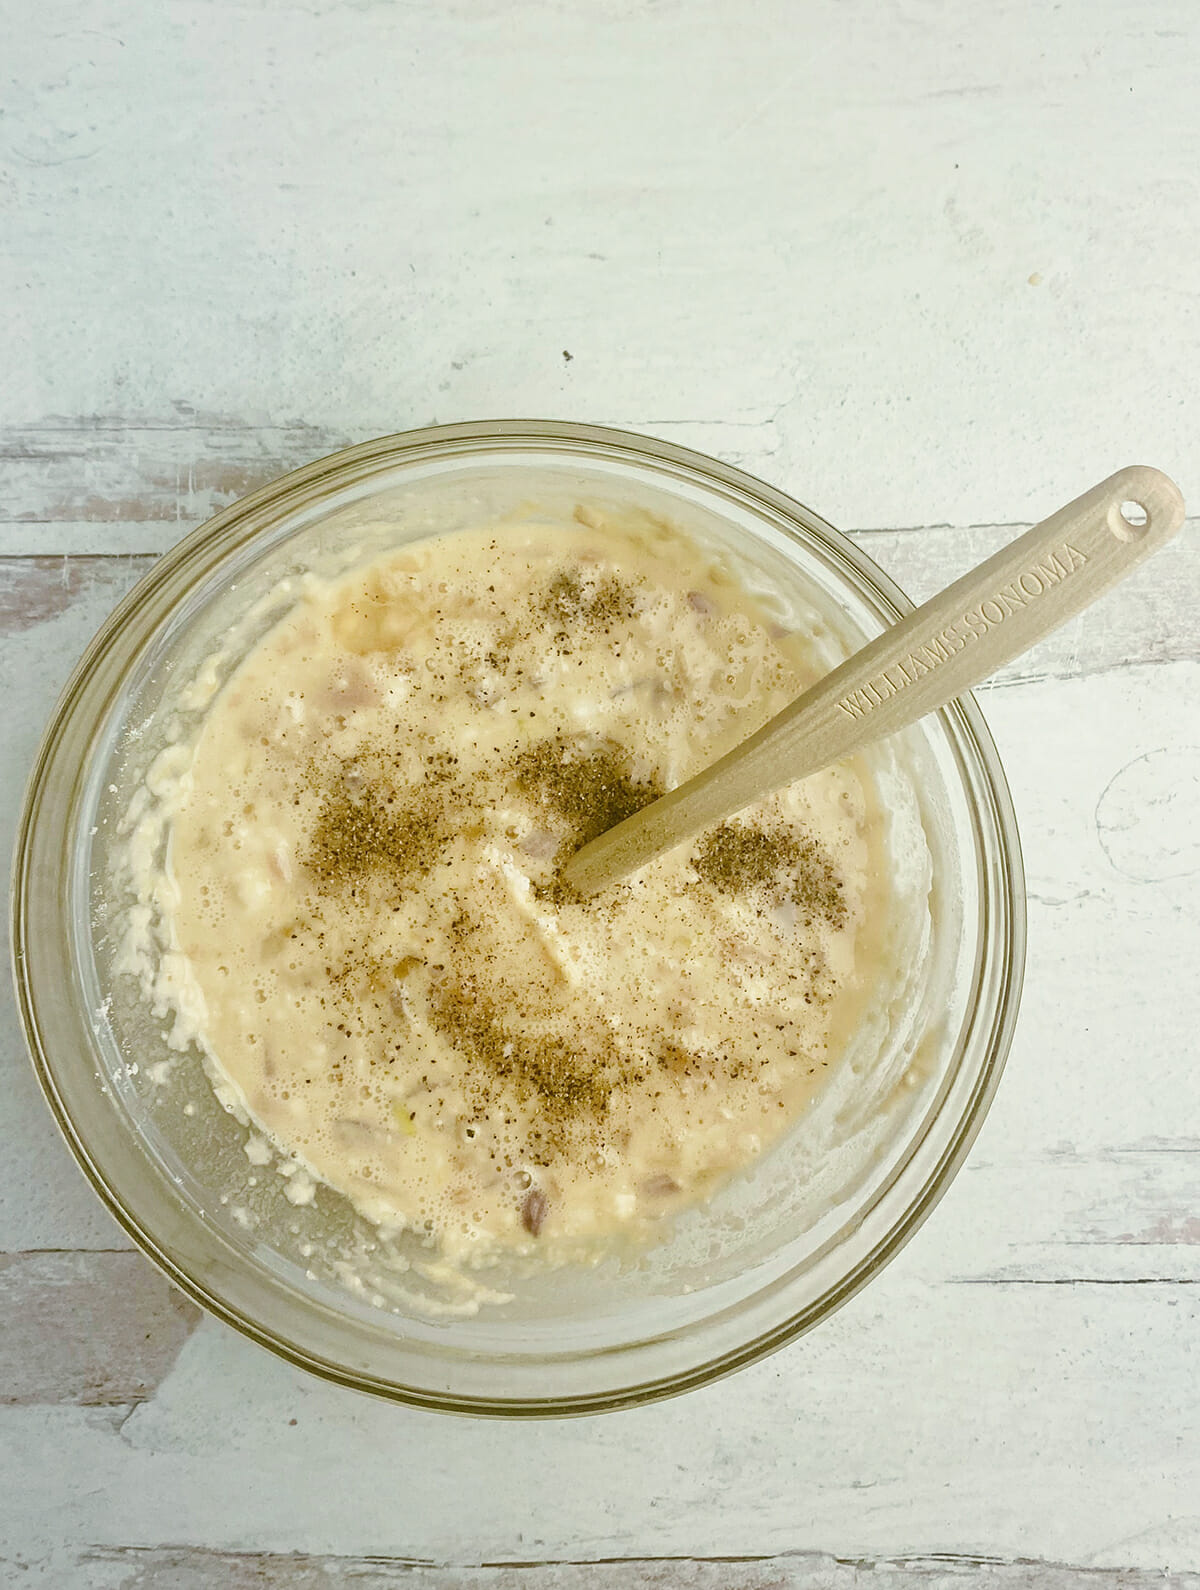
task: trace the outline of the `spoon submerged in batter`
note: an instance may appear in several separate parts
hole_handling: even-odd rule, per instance
[[[563,881],[586,897],[594,894],[710,826],[790,783],[814,773],[942,707],[998,670],[1092,603],[1174,536],[1185,519],[1181,491],[1165,474],[1146,466],[1129,466],[1090,489],[930,599],[829,673],[723,758],[583,846],[562,868]]]

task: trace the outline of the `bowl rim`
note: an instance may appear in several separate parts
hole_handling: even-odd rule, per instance
[[[498,419],[430,426],[377,437],[313,460],[268,482],[203,522],[164,553],[124,596],[94,635],[61,692],[40,741],[22,800],[14,843],[10,900],[11,963],[19,1018],[37,1077],[63,1139],[97,1194],[133,1242],[194,1302],[283,1359],[331,1382],[425,1409],[497,1417],[579,1416],[638,1405],[707,1384],[775,1351],[839,1309],[902,1249],[943,1196],[982,1126],[1003,1072],[1019,1009],[1026,951],[1026,907],[1024,873],[1014,805],[997,749],[973,694],[959,697],[940,712],[952,727],[956,760],[960,738],[973,747],[983,773],[992,826],[999,842],[1003,942],[998,953],[1004,970],[974,1087],[919,1193],[892,1220],[887,1231],[839,1281],[808,1305],[752,1339],[678,1373],[601,1392],[517,1398],[434,1392],[348,1368],[250,1317],[180,1265],[151,1229],[122,1203],[63,1099],[37,1014],[26,925],[31,877],[31,847],[47,771],[83,688],[123,627],[128,614],[189,568],[191,584],[270,522],[295,512],[334,482],[342,489],[421,454],[561,444],[566,453],[599,448],[669,475],[673,466],[690,478],[726,486],[816,539],[834,562],[848,567],[897,620],[914,606],[892,579],[846,536],[798,500],[742,470],[694,450],[624,429],[565,421]],[[924,1140],[919,1137],[871,1205],[878,1204]],[[111,705],[115,684],[97,712],[98,721]]]

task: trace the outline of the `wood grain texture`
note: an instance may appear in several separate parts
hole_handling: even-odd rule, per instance
[[[1142,1570],[1113,1571],[1037,1561],[1001,1561],[965,1556],[849,1561],[822,1554],[791,1554],[756,1560],[673,1558],[566,1563],[514,1563],[450,1566],[380,1558],[220,1552],[168,1547],[133,1547],[63,1553],[35,1564],[9,1563],[13,1590],[80,1582],[92,1590],[1200,1590],[1200,1575]]]
[[[153,1393],[201,1315],[140,1253],[120,1252],[41,1252],[0,1255],[0,1404],[65,1402],[99,1406],[138,1403]]]
[[[5,705],[0,759],[0,854],[11,855],[22,794],[39,739],[58,694],[91,635],[151,560],[34,558],[0,562],[0,611],[8,616],[8,628],[0,627],[0,701]],[[11,977],[0,977],[0,1132],[0,1251],[127,1248],[127,1240],[89,1187],[60,1138],[34,1076],[16,1018]],[[8,912],[0,920],[0,952],[8,962]],[[35,624],[25,622],[31,608],[41,615]]]
[[[207,1319],[192,1333],[154,1397],[134,1409],[18,1405],[0,1410],[0,1492],[9,1507],[9,1551],[34,1560],[60,1548],[172,1544],[230,1551],[395,1557],[433,1563],[582,1561],[631,1557],[769,1557],[791,1551],[863,1558],[949,1553],[1120,1568],[1189,1569],[1200,1553],[1200,1434],[1192,1386],[1200,1287],[1165,1285],[929,1286],[900,1258],[851,1304],[793,1348],[719,1383],[658,1407],[572,1421],[482,1423],[392,1407],[313,1381]]]
[[[1200,626],[1196,620],[1195,593],[1200,590],[1200,518],[1191,519],[1173,543],[1157,556],[1154,567],[1136,571],[1119,591],[1042,642],[1031,656],[1015,659],[977,692],[983,700],[997,689],[1047,680],[1096,676],[1128,667],[1141,668],[1159,663],[1200,659]],[[983,559],[1018,532],[1020,527],[976,526],[961,528],[931,526],[913,530],[851,530],[854,541],[900,584],[913,601],[925,600],[954,574]]]
[[[80,557],[39,555],[13,559],[0,556],[0,637],[13,636],[24,630],[35,629],[62,615],[75,615],[85,604],[104,615],[153,563],[153,558],[87,555]]]
[[[0,431],[0,527],[25,526],[29,551],[42,550],[31,527],[65,522],[95,526],[161,524],[174,527],[174,537],[276,476],[345,445],[345,437],[324,427],[303,424],[253,425],[232,417],[194,414],[181,406],[171,419],[157,423],[101,416],[72,420],[56,418]],[[50,530],[46,551],[58,550]],[[107,551],[121,550],[101,541]]]
[[[919,0],[809,0],[799,20],[789,0],[762,0],[751,23],[728,1],[411,0],[404,5],[222,0],[149,8],[130,0],[59,0],[43,20],[7,0],[20,25],[9,29],[3,134],[5,358],[0,423],[20,426],[44,416],[125,415],[155,423],[187,410],[358,437],[442,419],[529,413],[628,424],[731,455],[799,482],[836,524],[1029,522],[1129,458],[1152,459],[1187,486],[1194,471],[1200,128],[1195,112],[1196,12],[1189,0],[1067,0],[1052,9],[1019,0],[966,9]]]
[[[1200,518],[1191,519],[1174,543],[1157,556],[1155,570],[1137,570],[1120,593],[1042,642],[1033,656],[1020,658],[1002,668],[986,688],[1103,673],[1124,667],[1200,659],[1200,627],[1196,622],[1195,594],[1200,588]],[[118,525],[117,551],[97,554],[91,527],[73,522],[39,527],[41,553],[21,554],[22,536],[0,525],[0,639],[8,629],[25,628],[23,604],[66,612],[61,592],[73,592],[99,623],[107,611],[151,565],[155,554],[166,550],[194,525],[146,521]],[[981,560],[1020,532],[1020,526],[991,525],[964,527],[934,526],[902,530],[849,530],[848,535],[916,601],[934,592],[949,576]],[[77,613],[70,622],[81,652],[91,634]]]

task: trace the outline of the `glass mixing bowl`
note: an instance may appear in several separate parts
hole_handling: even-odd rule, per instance
[[[967,696],[870,752],[895,862],[910,879],[901,974],[825,1101],[708,1205],[678,1218],[656,1246],[587,1267],[476,1278],[492,1292],[464,1291],[368,1226],[329,1188],[301,1209],[286,1200],[282,1179],[249,1163],[246,1128],[217,1106],[197,1053],[181,1055],[166,1076],[164,1022],[120,969],[121,871],[131,809],[146,801],[160,762],[200,721],[198,678],[217,683],[290,605],[306,573],[333,574],[385,548],[524,510],[569,514],[576,503],[641,507],[675,522],[730,563],[783,625],[806,627],[831,665],[910,609],[899,589],[848,541],[808,509],[739,471],[677,447],[613,430],[553,423],[492,422],[434,428],[368,442],[295,471],[222,512],[158,562],[97,634],[63,694],[39,751],[21,818],[14,866],[13,939],[19,1008],[40,1080],[64,1135],[95,1188],[138,1245],[195,1301],[292,1362],[333,1380],[409,1403],[471,1413],[539,1416],[623,1407],[698,1385],[772,1351],[830,1315],[890,1259],[938,1201],[967,1151],[996,1087],[1014,1027],[1024,958],[1024,889],[1014,815],[996,752],[975,702]]]

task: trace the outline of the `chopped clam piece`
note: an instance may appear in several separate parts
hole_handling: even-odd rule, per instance
[[[642,1182],[640,1190],[646,1197],[659,1198],[681,1191],[681,1186],[673,1177],[665,1173],[659,1173]]]
[[[528,1193],[522,1204],[522,1223],[527,1231],[534,1236],[539,1235],[548,1213],[549,1204],[545,1194],[540,1190],[535,1188]]]
[[[519,846],[520,850],[535,860],[549,860],[556,854],[562,843],[561,839],[546,829],[535,829],[522,839]]]

